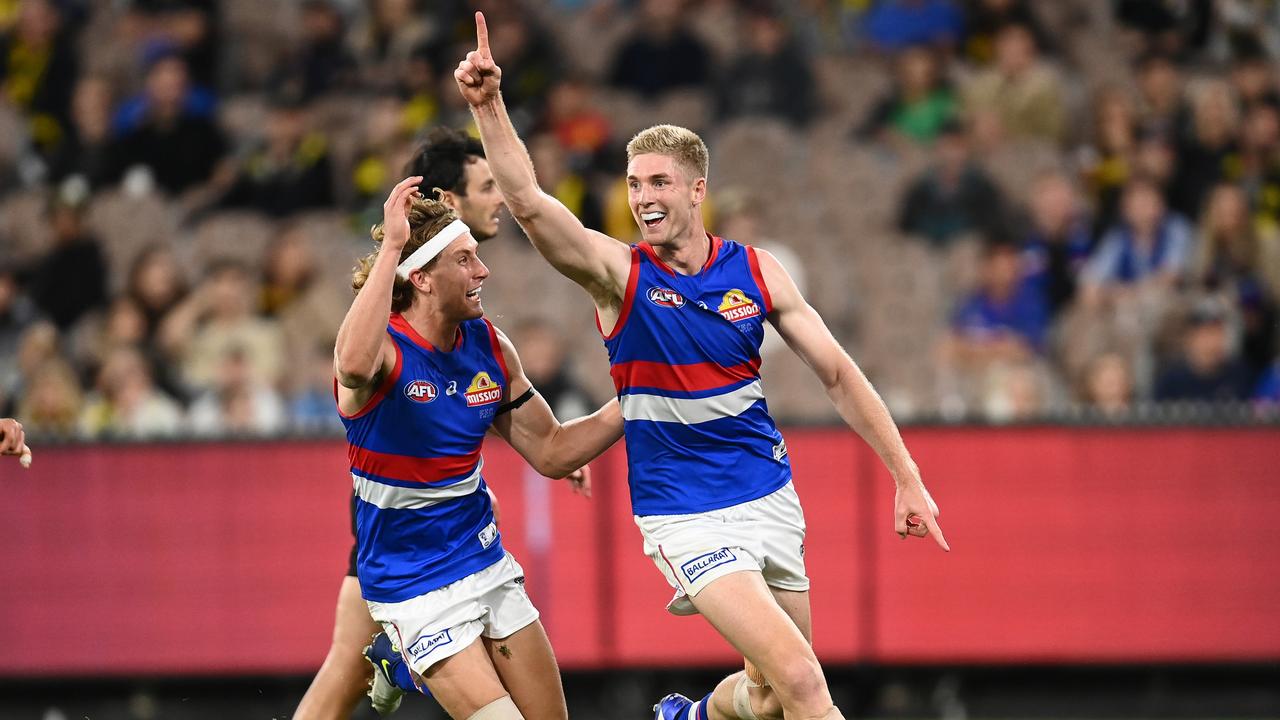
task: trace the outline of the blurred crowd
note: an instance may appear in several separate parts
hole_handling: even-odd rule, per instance
[[[451,70],[474,41],[473,9],[485,10],[506,99],[545,187],[592,227],[628,241],[636,236],[621,178],[626,139],[646,125],[671,121],[700,131],[712,147],[708,227],[775,252],[902,419],[1004,420],[1156,418],[1163,409],[1231,408],[1247,417],[1274,418],[1280,410],[1277,303],[1280,288],[1280,4],[1264,0],[366,0],[0,0],[0,415],[18,416],[34,436],[141,438],[335,432],[341,427],[332,406],[332,344],[350,297],[349,272],[390,189],[428,127],[471,125]],[[564,417],[585,411],[612,391],[590,319],[556,311],[587,299],[535,257],[510,220],[481,250],[494,272],[484,303],[521,349],[527,371]],[[801,364],[773,345],[764,368],[777,414],[792,421],[828,421],[833,412]]]

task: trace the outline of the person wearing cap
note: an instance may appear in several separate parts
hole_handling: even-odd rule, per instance
[[[1226,402],[1247,400],[1253,387],[1253,379],[1247,367],[1233,352],[1228,327],[1229,312],[1220,301],[1212,298],[1202,298],[1194,304],[1187,318],[1187,325],[1183,335],[1183,356],[1158,377],[1155,389],[1155,401]]]
[[[616,400],[589,416],[561,424],[527,379],[512,343],[484,317],[480,291],[490,272],[477,255],[478,241],[449,205],[418,193],[419,175],[397,183],[383,207],[383,222],[371,231],[379,249],[362,259],[352,278],[357,295],[339,330],[335,350],[335,397],[346,428],[354,492],[359,584],[371,615],[385,630],[368,651],[377,664],[371,696],[379,713],[396,709],[402,690],[425,686],[452,718],[563,718],[567,712],[553,650],[524,589],[524,570],[503,548],[483,474],[482,441],[489,431],[501,436],[540,473],[582,485],[587,478],[577,470],[622,437],[622,417]]]

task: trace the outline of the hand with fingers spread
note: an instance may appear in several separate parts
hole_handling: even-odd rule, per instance
[[[475,15],[477,38],[477,49],[468,53],[455,71],[454,76],[462,95],[471,106],[478,107],[490,101],[498,96],[501,78],[501,70],[494,61],[489,46],[487,26],[483,14],[477,10]]]
[[[30,466],[32,459],[31,449],[25,443],[25,435],[22,424],[12,418],[0,418],[0,455],[18,455],[20,459],[20,464],[25,468]]]
[[[412,176],[401,181],[392,189],[383,207],[383,225],[384,235],[381,247],[398,255],[407,243],[410,235],[410,226],[408,216],[413,197],[418,194],[418,184],[423,180],[422,176]]]
[[[937,521],[939,510],[920,478],[918,469],[912,463],[904,478],[896,478],[897,484],[894,507],[895,521],[895,530],[903,540],[909,535],[922,538],[931,535],[942,549],[949,552],[950,548]]]
[[[583,466],[564,478],[569,484],[573,493],[589,498],[591,497],[591,472],[589,466]]]

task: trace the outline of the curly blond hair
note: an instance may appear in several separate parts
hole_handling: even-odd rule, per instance
[[[425,243],[457,218],[455,211],[441,200],[414,196],[408,215],[410,230],[409,239],[401,252],[398,262],[402,262]],[[381,244],[385,236],[383,224],[376,224],[370,230],[373,241],[380,246],[359,261],[353,271],[352,288],[357,294],[364,285],[381,249]],[[405,312],[412,304],[414,295],[412,283],[396,275],[392,292],[392,312]],[[427,263],[422,269],[428,270],[435,264],[438,256]]]

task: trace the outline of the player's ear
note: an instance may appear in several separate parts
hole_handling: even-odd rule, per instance
[[[697,206],[704,202],[707,194],[707,182],[705,177],[700,177],[694,180],[691,190],[693,205]]]

